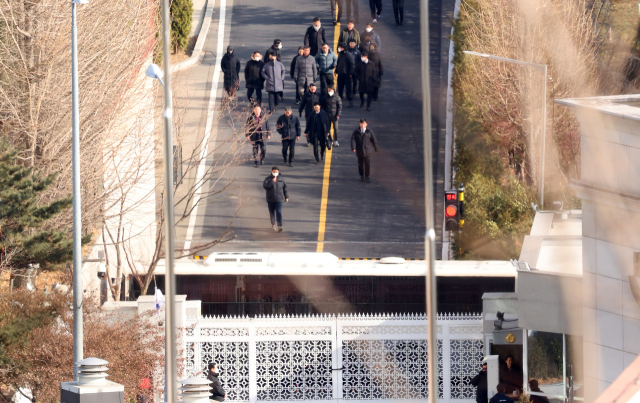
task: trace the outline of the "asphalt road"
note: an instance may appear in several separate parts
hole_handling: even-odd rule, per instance
[[[333,149],[329,171],[324,242],[318,247],[323,181],[327,167],[313,164],[313,150],[298,142],[293,168],[283,166],[279,136],[277,132],[268,143],[265,165],[256,169],[248,159],[251,151],[248,145],[242,152],[244,159],[228,169],[215,187],[233,182],[224,199],[199,207],[192,245],[206,243],[221,236],[230,224],[233,240],[200,253],[205,255],[213,251],[326,251],[341,257],[366,257],[401,256],[408,258],[424,258],[425,211],[421,98],[419,4],[410,0],[405,3],[405,26],[395,27],[390,0],[383,0],[382,18],[374,28],[381,38],[384,73],[379,103],[373,103],[371,113],[359,108],[359,102],[352,108],[345,108],[340,119],[339,147]],[[286,68],[285,101],[272,119],[273,125],[285,105],[295,106],[294,84],[288,75],[290,61],[303,41],[305,31],[314,16],[321,18],[329,43],[335,43],[328,0],[295,1],[291,0],[228,0],[224,49],[230,42],[234,47],[243,67],[254,50],[266,51],[275,38],[283,40],[282,61]],[[437,199],[441,202],[443,192],[444,160],[444,134],[449,24],[453,8],[452,0],[431,0],[430,4],[430,52],[433,120],[434,177]],[[181,88],[176,90],[178,96],[188,100],[185,118],[187,129],[203,133],[217,45],[217,17],[214,13],[214,24],[207,40],[204,63],[181,74]],[[278,165],[289,186],[290,200],[283,209],[284,233],[274,233],[271,229],[262,183],[273,165]],[[371,184],[360,183],[356,158],[349,145],[350,136],[361,117],[366,117],[379,142],[380,152],[372,158]],[[223,118],[214,128],[212,143],[219,146],[212,159],[220,161],[230,146],[223,142],[232,135],[232,121]],[[370,16],[368,2],[360,1],[360,17],[355,29],[362,32]],[[435,205],[439,244],[436,249],[440,255],[442,203]],[[248,105],[242,79],[239,94],[241,109]],[[178,241],[186,238],[187,220],[177,228]]]

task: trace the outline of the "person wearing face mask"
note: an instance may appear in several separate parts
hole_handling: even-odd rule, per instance
[[[377,76],[376,85],[373,90],[373,101],[378,101],[378,93],[381,86],[381,77],[383,74],[383,68],[380,53],[376,49],[376,45],[373,43],[371,43],[369,53],[369,62],[376,64]]]
[[[382,6],[382,0],[369,0],[369,1],[371,12],[372,23],[377,23],[377,21],[380,17]]]
[[[360,178],[362,182],[370,183],[370,168],[371,156],[373,151],[378,152],[378,146],[376,138],[372,130],[368,128],[368,121],[361,117],[359,125],[359,129],[354,130],[351,139],[351,147],[353,152],[356,153],[358,160],[358,167]]]
[[[328,142],[335,146],[339,146],[338,139],[338,121],[340,117],[342,109],[342,102],[340,97],[336,95],[333,86],[329,86],[327,91],[327,95],[324,99],[324,103],[323,108],[327,114],[329,121],[329,130],[332,124],[333,128],[333,134]]]
[[[349,108],[353,107],[352,81],[352,77],[355,70],[355,62],[351,53],[346,51],[346,44],[342,42],[338,44],[338,59],[335,71],[337,75],[338,89],[338,93],[341,99],[344,99],[344,91],[346,86],[346,96],[349,103]]]
[[[279,93],[282,92],[284,87],[285,71],[283,64],[276,60],[276,54],[270,54],[270,61],[265,64],[261,74],[265,81],[265,89],[269,96],[269,112],[272,113],[276,110],[279,98]]]
[[[284,163],[289,165],[291,168],[293,165],[293,161],[296,141],[299,140],[301,133],[301,128],[299,118],[294,116],[292,112],[292,108],[290,106],[286,106],[283,115],[278,118],[276,125],[276,129],[281,136],[282,140],[282,152]]]
[[[308,28],[304,37],[304,45],[305,47],[309,46],[311,56],[315,57],[318,53],[324,43],[327,43],[327,41],[324,28],[321,25],[320,19],[316,16],[313,20],[312,26]]]
[[[262,90],[264,86],[264,80],[262,77],[261,72],[264,66],[264,62],[262,61],[260,52],[255,51],[252,56],[250,61],[246,63],[244,74],[245,74],[245,80],[247,91],[247,96],[252,106],[256,104],[260,105],[262,102]],[[255,90],[256,99],[252,98]]]
[[[294,76],[296,65],[297,58],[303,55],[304,51],[304,47],[302,46],[301,46],[298,48],[298,52],[296,56],[294,56],[291,62],[290,69],[290,78],[294,80]],[[299,105],[301,102],[301,95],[296,89],[296,105]]]
[[[266,151],[265,138],[270,140],[270,129],[268,119],[262,110],[261,106],[257,104],[253,106],[253,112],[248,118],[246,124],[246,140],[252,144],[254,164],[257,169],[258,165],[262,165],[265,157],[266,157]]]
[[[274,166],[271,170],[271,174],[264,179],[263,186],[266,192],[266,199],[270,216],[272,227],[274,231],[281,232],[283,231],[282,222],[282,210],[284,203],[287,203],[289,199],[288,191],[286,182],[280,174],[278,167]]]
[[[352,75],[352,98],[356,96],[358,89],[358,67],[361,61],[361,53],[356,44],[355,40],[351,39],[348,44],[347,52],[352,56],[355,63],[354,71]]]
[[[275,39],[273,44],[267,51],[266,50],[265,57],[267,61],[270,59],[270,55],[275,54],[276,56],[276,60],[281,63],[281,55],[282,43],[280,39]],[[279,100],[282,101],[284,100],[283,91],[279,91],[281,92],[278,92]]]
[[[280,39],[275,39],[273,44],[265,53],[265,57],[268,61],[270,55],[275,54],[276,56],[277,61],[281,61],[281,54],[282,44]]]
[[[224,87],[225,91],[229,94],[229,96],[233,97],[239,86],[239,75],[241,68],[239,58],[235,55],[233,47],[229,45],[226,52],[221,61],[221,69],[224,74]]]
[[[329,120],[325,111],[321,110],[321,105],[317,103],[313,106],[314,112],[307,116],[306,121],[305,138],[306,136],[313,147],[316,166],[320,160],[324,160],[326,147],[330,149],[331,145],[328,141],[328,137],[330,136],[329,129]],[[317,150],[319,146],[321,150]]]
[[[376,64],[368,60],[368,52],[363,52],[361,55],[361,62],[358,67],[359,87],[359,92],[361,103],[360,108],[364,107],[364,95],[367,94],[367,106],[366,110],[370,112],[370,107],[373,96],[374,88],[379,85],[379,76]]]
[[[337,62],[337,57],[331,50],[328,44],[322,44],[321,52],[316,55],[315,58],[320,79],[321,89],[322,94],[326,93],[328,87],[333,85],[334,70],[336,66]]]
[[[304,93],[303,99],[299,108],[299,116],[302,117],[302,111],[305,110],[305,118],[307,118],[314,113],[313,107],[316,103],[318,104],[322,104],[322,97],[315,84],[313,82],[309,87],[309,89]],[[311,146],[311,141],[307,136],[307,147]]]
[[[368,23],[365,29],[365,33],[361,36],[361,40],[360,49],[362,53],[365,50],[369,50],[370,43],[374,43],[378,52],[382,51],[381,50],[381,41],[379,36],[373,29],[373,23]]]
[[[318,72],[315,58],[310,55],[310,47],[305,46],[303,50],[303,55],[298,57],[296,60],[296,64],[294,74],[294,80],[296,83],[298,93],[301,99],[303,98],[306,88],[316,81]]]
[[[355,29],[355,25],[353,20],[349,20],[347,24],[347,28],[341,31],[338,42],[348,43],[352,38],[355,42],[357,46],[360,42],[360,36],[359,32]]]

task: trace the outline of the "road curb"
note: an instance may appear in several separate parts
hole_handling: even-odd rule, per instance
[[[198,37],[191,56],[187,59],[175,64],[171,68],[171,72],[173,73],[187,69],[201,62],[204,56],[202,50],[204,47],[207,35],[211,25],[213,9],[215,4],[215,0],[207,0],[207,4],[202,25],[198,33]]]

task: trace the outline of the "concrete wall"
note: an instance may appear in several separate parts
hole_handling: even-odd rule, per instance
[[[580,124],[581,134],[581,178],[573,181],[572,186],[582,201],[583,223],[583,321],[585,396],[586,403],[593,402],[622,372],[640,353],[640,307],[631,293],[628,277],[633,275],[633,265],[634,253],[640,251],[640,121],[639,96],[617,96],[555,101],[573,109]]]

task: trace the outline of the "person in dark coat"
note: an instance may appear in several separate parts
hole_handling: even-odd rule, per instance
[[[361,52],[356,44],[355,40],[351,39],[348,43],[347,51],[351,54],[354,60],[355,64],[354,72],[352,75],[352,97],[355,97],[358,91],[358,67],[361,62]]]
[[[323,44],[328,43],[326,38],[325,31],[323,27],[321,27],[321,23],[319,17],[314,17],[312,26],[308,28],[304,37],[304,46],[310,46],[310,54],[314,57],[320,51]]]
[[[221,61],[221,69],[224,74],[224,89],[230,96],[234,96],[239,86],[239,75],[241,68],[240,62],[238,57],[234,53],[233,47],[230,44],[227,48],[227,53],[223,57]]]
[[[303,55],[304,51],[304,47],[302,46],[301,46],[298,48],[298,52],[296,56],[294,56],[291,62],[290,69],[290,78],[294,80],[294,76],[296,65],[297,58]],[[301,101],[301,95],[296,89],[296,105],[299,105]]]
[[[288,162],[289,167],[293,166],[292,162],[294,158],[295,146],[296,141],[299,140],[301,133],[301,128],[299,118],[294,116],[292,113],[292,109],[290,106],[286,106],[283,115],[278,118],[276,125],[276,129],[282,138],[282,153],[285,165]]]
[[[264,80],[261,73],[265,63],[262,61],[261,52],[255,51],[252,56],[250,61],[246,63],[244,74],[247,91],[247,97],[253,106],[257,101],[258,105],[262,103],[262,90],[264,87]],[[256,99],[252,98],[255,90]]]
[[[369,122],[365,119],[361,118],[359,124],[360,128],[353,131],[351,139],[351,145],[352,151],[356,153],[358,160],[358,167],[360,176],[362,182],[370,183],[370,167],[371,155],[373,151],[378,152],[378,144],[373,131],[367,128]]]
[[[268,61],[270,54],[275,54],[276,56],[277,61],[281,61],[281,54],[282,44],[280,39],[275,39],[273,44],[265,53],[265,57]]]
[[[344,91],[346,86],[346,96],[349,103],[349,107],[353,107],[352,79],[355,69],[355,62],[351,53],[347,51],[347,47],[345,43],[342,42],[338,44],[338,56],[337,65],[335,71],[337,75],[338,93],[341,99],[344,99]]]
[[[286,182],[279,173],[279,167],[273,166],[270,175],[266,177],[263,183],[263,187],[266,191],[266,199],[268,206],[272,226],[274,231],[281,232],[283,231],[282,222],[282,208],[284,203],[288,202],[289,198]]]
[[[265,89],[269,95],[269,112],[272,113],[277,107],[279,99],[279,93],[282,92],[284,87],[285,71],[283,64],[277,60],[275,54],[271,54],[270,59],[264,66],[261,74],[265,82]]]
[[[378,75],[378,80],[376,81],[377,85],[373,88],[373,101],[378,101],[378,97],[379,89],[381,86],[381,77],[384,72],[380,54],[377,50],[375,43],[370,43],[369,48],[370,46],[369,55],[368,57],[370,62],[375,64],[377,69]]]
[[[211,394],[210,399],[216,401],[223,402],[227,395],[223,388],[221,383],[219,379],[219,375],[218,371],[217,364],[213,363],[209,363],[208,368],[207,378],[211,383]]]
[[[404,8],[404,0],[393,0],[392,3],[396,24],[394,25],[398,26],[402,26],[403,24]]]
[[[505,391],[506,386],[504,384],[500,383],[497,386],[497,392],[489,401],[489,403],[514,403],[512,399],[510,397],[506,396]]]
[[[530,401],[532,403],[549,403],[548,397],[536,395],[531,394],[529,395]],[[543,392],[539,387],[539,385],[538,380],[532,379],[529,380],[530,390],[532,392],[544,393]]]
[[[488,396],[487,373],[487,362],[482,362],[482,368],[476,376],[470,380],[470,384],[476,387],[476,403],[488,403]]]
[[[266,51],[265,56],[266,60],[269,61],[270,59],[270,55],[275,54],[276,56],[276,60],[282,63],[281,58],[282,41],[279,39],[275,39],[273,45]],[[278,92],[279,100],[282,101],[284,100],[283,91],[279,91],[281,92]]]
[[[513,394],[513,392],[517,390],[521,392],[523,387],[523,374],[522,370],[514,361],[514,357],[510,355],[506,357],[504,365],[500,369],[499,378],[500,376],[500,382],[505,385],[506,390],[505,394]]]
[[[301,99],[302,99],[306,89],[317,80],[318,74],[316,62],[314,57],[310,55],[310,48],[306,45],[303,50],[303,55],[298,57],[296,61],[295,69],[293,78],[296,83],[298,93]]]
[[[379,36],[373,29],[373,23],[368,23],[365,29],[365,32],[361,35],[360,50],[362,52],[365,50],[369,50],[369,46],[371,43],[375,43],[377,51],[381,52],[381,41]]]
[[[339,128],[338,121],[340,117],[342,109],[342,103],[341,98],[337,95],[335,95],[335,90],[331,85],[328,89],[327,94],[323,99],[323,108],[327,115],[330,123],[333,127],[333,133],[330,139],[331,144],[335,146],[339,146],[338,139],[338,132]]]
[[[260,105],[256,104],[253,108],[253,112],[246,121],[246,139],[251,142],[253,149],[253,157],[256,169],[260,164],[262,166],[266,153],[265,137],[267,140],[271,138],[268,119],[262,110]]]
[[[309,116],[309,115],[313,113],[313,106],[317,103],[322,104],[322,98],[321,93],[317,90],[317,86],[314,83],[310,84],[308,89],[305,93],[302,101],[299,108],[299,116],[302,117],[302,111],[305,110],[305,118]]]
[[[351,20],[353,14],[353,19],[356,22],[360,21],[359,20],[359,6],[358,4],[359,0],[345,0],[345,8],[347,20]]]
[[[360,107],[364,107],[364,95],[367,94],[367,105],[366,110],[370,112],[370,107],[374,92],[375,87],[379,85],[379,76],[376,64],[368,60],[368,52],[363,52],[361,55],[361,61],[358,68],[359,93],[361,102]]]
[[[326,147],[330,149],[330,143],[328,142],[329,132],[329,120],[325,111],[321,110],[321,105],[317,102],[314,106],[314,113],[307,115],[306,124],[305,135],[313,146],[315,160],[315,164],[318,164],[320,160],[324,160]],[[318,152],[318,147],[320,147],[320,152]]]

